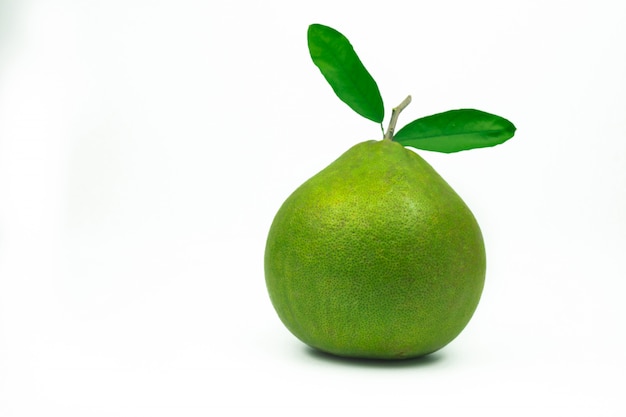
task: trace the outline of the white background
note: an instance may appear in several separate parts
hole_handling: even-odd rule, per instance
[[[0,1],[0,416],[180,416],[225,415],[269,409],[278,415],[342,415],[365,410],[384,415],[408,411],[415,415],[546,416],[624,416],[626,284],[626,6],[620,1],[382,1],[338,2],[144,0],[51,1]],[[358,141],[380,138],[380,127],[356,115],[336,98],[308,57],[306,27],[315,22],[331,25],[347,35],[380,87],[388,110],[410,93],[414,101],[401,116],[400,125],[423,115],[470,106],[507,117],[519,127],[515,138],[501,146],[449,155],[420,152],[464,198],[481,223],[488,251],[488,277],[482,301],[468,328],[446,348],[422,360],[394,363],[340,360],[314,353],[289,334],[275,315],[266,293],[263,274],[263,246],[272,217],[288,194]]]

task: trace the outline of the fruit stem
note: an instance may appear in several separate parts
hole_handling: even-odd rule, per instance
[[[397,106],[392,109],[391,119],[390,120],[387,131],[384,135],[384,140],[393,140],[394,133],[397,121],[400,113],[410,104],[411,100],[411,96],[409,95]]]

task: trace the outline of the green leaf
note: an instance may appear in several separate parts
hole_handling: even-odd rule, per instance
[[[397,131],[393,139],[403,145],[425,150],[449,153],[478,148],[494,146],[500,144],[513,137],[516,127],[509,121],[499,116],[473,109],[461,109],[440,113],[415,120]]]
[[[313,61],[339,98],[356,112],[362,116],[380,124],[384,118],[384,110],[382,97],[375,81],[363,65],[347,38],[335,29],[319,24],[313,24],[309,26],[307,35],[309,51]]]

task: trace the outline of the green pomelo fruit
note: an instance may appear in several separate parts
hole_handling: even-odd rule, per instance
[[[270,228],[265,253],[265,277],[270,299],[282,322],[299,339],[310,346],[339,356],[390,359],[410,358],[432,353],[449,343],[464,329],[477,307],[483,288],[486,268],[485,249],[480,229],[470,210],[450,186],[419,155],[390,140],[360,142],[292,193],[280,208]]]

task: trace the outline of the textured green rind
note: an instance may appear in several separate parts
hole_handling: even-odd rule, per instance
[[[484,244],[478,224],[467,206],[445,181],[417,154],[392,141],[369,141],[355,145],[329,166],[300,186],[281,206],[271,226],[265,251],[265,277],[270,298],[281,320],[294,335],[310,346],[339,356],[392,359],[410,358],[434,352],[452,341],[468,323],[478,304],[483,287],[486,267]]]

